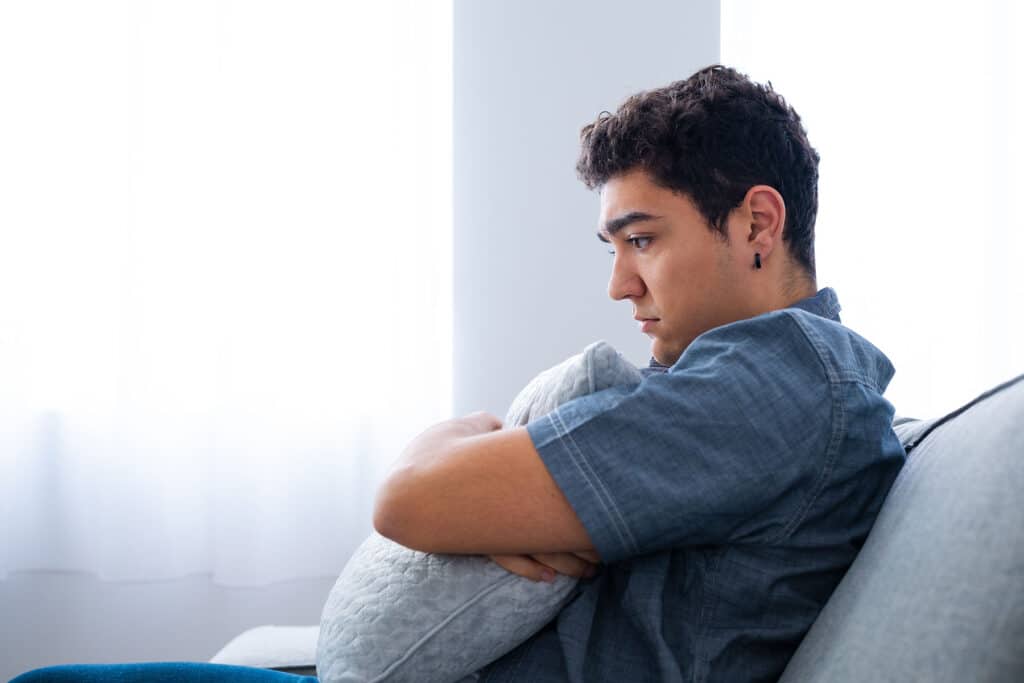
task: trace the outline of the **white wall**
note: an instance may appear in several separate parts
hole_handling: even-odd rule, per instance
[[[15,573],[0,583],[0,682],[30,669],[58,664],[163,661],[206,661],[237,634],[257,625],[309,625],[318,623],[320,613],[336,577],[281,583],[262,588],[226,588],[212,585],[204,575],[163,582],[103,582],[85,574],[53,572]]]
[[[603,109],[613,110],[628,94],[681,78],[718,59],[718,0],[644,0],[627,4],[607,1],[455,0],[455,178],[455,412],[460,414],[486,408],[502,417],[512,397],[529,378],[599,338],[607,339],[639,364],[648,359],[648,339],[636,330],[627,304],[611,302],[604,293],[611,260],[594,236],[598,200],[574,178],[579,128]],[[54,664],[184,660],[205,661],[241,630],[264,624],[316,624],[334,576],[257,589],[228,589],[211,585],[203,576],[169,582],[124,584],[98,581],[86,575],[25,573],[0,582],[0,681],[32,668]]]
[[[459,415],[482,409],[503,417],[514,395],[534,374],[563,360],[597,339],[606,339],[635,363],[648,363],[649,339],[638,331],[628,302],[612,302],[605,292],[612,259],[596,238],[598,199],[575,178],[579,129],[603,110],[614,111],[628,95],[687,77],[698,69],[719,60],[719,0],[640,0],[629,4],[607,0],[557,2],[526,0],[515,2],[456,0],[454,18],[454,325],[454,412]]]
[[[1019,188],[1024,180],[1024,46],[1018,38],[1024,25],[1024,7],[1014,2],[930,3],[925,13],[920,3],[895,3],[878,0],[838,4],[804,0],[724,0],[721,8],[722,59],[758,80],[770,80],[801,114],[811,141],[821,154],[816,245],[818,285],[835,287],[843,307],[842,322],[876,344],[892,361],[896,372],[885,394],[899,415],[928,418],[944,415],[989,389],[1024,372],[1024,318],[1019,314],[1024,288],[1019,261],[1024,248],[1024,217],[1019,209]]]

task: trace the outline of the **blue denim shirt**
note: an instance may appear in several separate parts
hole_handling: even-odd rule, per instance
[[[893,407],[882,395],[895,370],[884,354],[841,323],[835,291],[828,287],[788,308],[714,328],[697,337],[670,369],[653,363],[638,386],[613,388],[572,401],[526,427],[540,456],[583,523],[606,566],[596,578],[580,582],[570,603],[540,633],[481,671],[480,681],[578,681],[775,681],[861,547],[906,456],[892,428]]]

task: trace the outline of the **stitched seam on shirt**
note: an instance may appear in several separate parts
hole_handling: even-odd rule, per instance
[[[834,367],[827,359],[825,351],[827,347],[816,331],[806,325],[800,316],[784,308],[783,312],[786,313],[787,317],[795,323],[798,329],[815,352],[830,383],[835,384],[840,380],[838,369]]]
[[[805,320],[791,311],[786,309],[786,314],[796,321],[804,335],[814,348],[831,381],[837,382],[846,381],[859,382],[880,394],[885,393],[878,386],[874,379],[865,375],[861,370],[853,368],[839,368],[826,360],[828,356],[825,351],[828,347],[814,328],[805,325]]]
[[[837,460],[839,449],[846,426],[846,413],[839,391],[843,380],[828,361],[823,349],[824,343],[815,331],[804,325],[803,321],[797,316],[787,312],[790,318],[794,320],[805,338],[814,350],[827,376],[832,405],[831,418],[831,434],[824,458],[824,463],[810,494],[776,538],[770,542],[776,542],[788,537],[797,529],[821,494]]]
[[[830,391],[832,395],[832,433],[826,452],[823,466],[811,494],[783,532],[781,539],[789,536],[795,532],[823,491],[837,460],[843,435],[846,430],[846,415],[845,406],[840,397],[840,383],[830,383]]]
[[[637,545],[625,521],[599,476],[593,469],[580,448],[572,437],[557,410],[550,414],[557,434],[583,478],[595,493],[598,500],[613,523],[613,527],[619,537],[621,543],[629,548],[634,554],[638,552]]]
[[[699,667],[695,665],[690,679],[696,683],[705,683],[711,668],[710,663],[710,654],[708,647],[710,626],[713,620],[719,598],[718,579],[721,561],[724,556],[725,550],[719,550],[707,555],[708,569],[702,586],[703,592],[701,603],[701,610],[698,617],[698,622],[700,626],[700,636],[695,644],[698,648],[702,645],[701,651],[695,652],[694,660],[703,665]]]

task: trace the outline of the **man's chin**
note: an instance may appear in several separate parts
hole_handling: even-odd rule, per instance
[[[656,362],[662,366],[671,367],[678,359],[682,352],[669,349],[658,340],[656,339],[652,341],[651,350],[651,354]]]

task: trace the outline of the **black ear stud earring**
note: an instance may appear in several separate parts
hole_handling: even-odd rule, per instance
[[[759,253],[755,253],[755,268],[757,269],[761,269],[762,267],[760,255]]]

